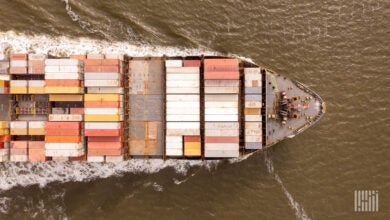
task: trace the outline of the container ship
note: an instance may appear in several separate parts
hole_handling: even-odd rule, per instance
[[[326,106],[322,99],[304,84],[279,75],[269,69],[239,58],[219,56],[155,57],[131,57],[126,55],[108,54],[71,55],[67,57],[58,57],[42,54],[8,54],[0,56],[0,162],[86,161],[91,162],[118,162],[135,158],[185,159],[198,160],[238,158],[269,147],[287,138],[292,138],[318,121],[325,112]]]

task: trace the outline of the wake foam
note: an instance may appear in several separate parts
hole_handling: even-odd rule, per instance
[[[287,198],[290,206],[295,212],[297,219],[308,220],[310,220],[310,218],[306,213],[303,206],[301,206],[298,202],[294,200],[293,196],[291,194],[284,185],[281,179],[278,174],[274,171],[273,160],[272,162],[272,157],[267,154],[267,152],[264,153],[265,157],[264,157],[267,170],[270,174],[274,176],[274,178],[276,181],[281,187],[283,192]]]
[[[198,49],[192,48],[168,47],[145,44],[138,45],[123,41],[116,41],[114,42],[110,41],[85,38],[54,37],[46,35],[32,35],[18,34],[12,31],[0,32],[0,53],[34,53],[47,54],[55,56],[68,56],[72,54],[101,53],[106,54],[126,54],[133,57],[142,56],[161,56],[165,55],[170,56],[194,56],[203,54],[206,55],[221,55],[220,53],[202,48]]]

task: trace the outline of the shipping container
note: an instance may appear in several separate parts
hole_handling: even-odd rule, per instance
[[[165,62],[165,66],[168,67],[182,67],[183,65],[183,61],[181,60],[166,60]]]
[[[72,122],[79,121],[83,121],[83,115],[79,114],[49,114],[49,121],[67,121]]]
[[[237,114],[235,115],[205,115],[205,121],[208,122],[216,121],[217,122],[229,122],[238,121],[238,116]]]
[[[87,157],[87,161],[90,162],[104,162],[105,160],[105,156],[94,156],[88,155]]]
[[[82,102],[83,100],[83,95],[56,95],[50,94],[49,97],[49,101],[53,102],[54,101],[65,102],[63,101],[70,102]]]
[[[80,87],[47,87],[46,85],[45,89],[45,93],[50,94],[66,93],[70,93],[77,94],[82,93],[82,88]]]
[[[124,93],[124,89],[120,87],[88,87],[87,89],[88,93],[107,94],[122,94]]]
[[[200,67],[201,63],[201,61],[199,60],[184,60],[183,62],[183,66],[186,67]]]
[[[123,96],[118,94],[84,94],[84,97],[85,101],[121,101]]]

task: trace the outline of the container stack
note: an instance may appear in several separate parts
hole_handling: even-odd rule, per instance
[[[29,141],[28,143],[28,147],[29,161],[32,162],[41,162],[48,161],[50,157],[46,157],[45,150],[45,141]]]
[[[78,94],[83,93],[82,82],[83,62],[77,59],[45,59],[45,93],[50,94]]]
[[[82,122],[46,122],[45,127],[45,134],[46,132],[45,141],[45,157],[52,157],[53,160],[64,161],[69,160],[69,157],[80,157],[85,155],[85,150],[83,142],[82,133]]]
[[[208,158],[220,158],[239,157],[239,122],[238,109],[239,103],[238,99],[239,89],[239,65],[237,59],[204,59],[204,76],[205,108],[205,148],[204,155]]]
[[[165,150],[166,156],[191,156],[201,156],[200,139],[200,82],[199,84],[200,67],[183,67],[183,60],[166,60],[165,64],[166,68],[166,120],[167,124],[166,137],[166,146]]]
[[[10,143],[9,124],[8,122],[4,121],[0,121],[0,162],[8,161],[9,159]]]
[[[124,156],[122,138],[123,120],[124,116],[123,107],[123,87],[124,62],[118,57],[106,57],[102,54],[88,54],[85,63],[85,67],[84,84],[87,89],[87,94],[85,94],[85,135],[88,139],[87,147],[88,149],[88,155],[87,160],[91,162],[116,162],[124,160]]]
[[[262,76],[259,67],[254,67],[252,68],[244,68],[245,86],[245,149],[251,149],[256,150],[262,148],[262,117],[261,113],[262,103]]]
[[[10,65],[9,56],[1,54],[0,55],[0,94],[8,94],[9,92],[9,80],[10,82],[9,67]]]
[[[10,161],[15,162],[28,162],[28,141],[21,141],[17,140],[15,141],[11,141],[10,156]]]
[[[28,57],[28,72],[29,76],[28,87],[28,94],[45,94],[45,82],[44,78],[45,72],[45,63],[46,55],[40,54],[29,54]]]
[[[28,74],[28,54],[11,54],[10,59],[10,74],[13,74],[24,75]]]

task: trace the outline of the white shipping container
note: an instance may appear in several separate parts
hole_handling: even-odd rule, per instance
[[[210,122],[214,121],[217,122],[222,122],[226,121],[227,122],[231,122],[238,121],[238,117],[237,113],[236,115],[207,115],[206,113],[205,117],[205,121]]]
[[[121,86],[120,80],[84,80],[84,86],[89,87],[117,87]]]
[[[104,162],[105,160],[105,156],[92,156],[88,155],[87,157],[87,161],[90,162]]]
[[[166,93],[169,94],[199,94],[200,92],[200,87],[192,87],[188,88],[178,87],[170,87],[166,89]]]
[[[180,81],[168,81],[166,82],[166,86],[167,88],[186,87],[184,88],[189,87],[198,87],[198,89],[200,84],[199,81],[191,81],[193,80],[187,81],[182,80]]]
[[[104,156],[106,157],[105,160],[106,163],[115,163],[124,161],[124,156],[122,155],[114,155],[116,156],[110,155],[106,155],[108,156]]]
[[[78,73],[45,73],[45,79],[74,79],[78,80],[82,79],[82,75]]]
[[[207,94],[224,94],[239,93],[239,87],[204,87],[204,92]]]
[[[10,161],[13,162],[28,162],[28,155],[11,155],[10,157]]]
[[[184,128],[182,129],[177,129],[167,128],[166,133],[166,135],[170,136],[187,135],[200,135],[200,130],[199,128],[195,129]],[[189,123],[187,122],[175,122],[178,123]],[[169,123],[174,123],[172,122],[166,122]]]
[[[244,68],[244,73],[245,75],[250,74],[260,74],[260,68],[258,67],[246,67],[248,68]]]
[[[205,150],[217,150],[234,151],[239,151],[239,144],[237,143],[205,143]]]
[[[255,135],[261,136],[262,134],[262,129],[247,129],[246,127],[245,132],[245,136],[257,136]]]
[[[178,102],[170,101],[166,103],[166,107],[167,109],[170,108],[189,107],[195,108],[199,109],[200,107],[200,103],[198,102]]]
[[[262,116],[260,115],[245,115],[245,121],[250,122],[258,122],[262,121]]]
[[[74,150],[61,150],[57,149],[55,150],[45,150],[45,156],[56,157],[78,157],[84,155],[85,155],[85,153],[84,149]]]
[[[123,109],[119,108],[85,108],[84,110],[84,114],[88,115],[89,114],[105,115],[122,114],[123,114]]]
[[[9,81],[11,77],[10,75],[5,75],[1,74],[0,76],[0,80],[2,80]]]
[[[239,157],[239,151],[233,150],[205,150],[205,157],[208,158],[235,158]]]
[[[45,59],[45,65],[48,66],[74,66],[81,65],[82,63],[82,62],[76,59]]]
[[[14,128],[26,129],[27,127],[27,121],[11,121],[10,123],[10,127],[11,129]]]
[[[76,66],[45,66],[45,73],[82,73],[82,71],[80,67]]]
[[[46,121],[29,121],[28,123],[28,127],[31,128],[45,128]]]
[[[200,98],[200,95],[166,95],[166,100],[169,101],[194,101],[199,102]]]
[[[199,74],[200,72],[200,68],[198,67],[167,67],[166,69],[166,73],[169,74]]]
[[[183,65],[183,61],[181,60],[166,60],[165,62],[165,66],[168,67],[182,67]]]
[[[225,94],[223,95],[205,95],[205,100],[206,102],[210,101],[215,102],[220,102],[233,101],[238,102],[238,95],[234,94],[228,94],[230,95]]]
[[[123,94],[124,92],[124,88],[120,87],[88,87],[87,89],[88,93],[105,94]]]
[[[166,81],[170,81],[175,80],[175,81],[180,80],[188,80],[199,81],[200,78],[199,74],[167,74],[166,77]]]
[[[219,102],[211,101],[213,102],[207,101],[209,102],[205,102],[205,108],[238,108],[238,102]]]
[[[10,65],[13,67],[27,67],[28,65],[27,60],[11,60]]]
[[[209,122],[205,123],[205,129],[216,130],[224,130],[239,129],[239,123],[237,122]]]
[[[28,83],[28,81],[26,80],[11,80],[10,82],[10,86],[13,87],[27,87]]]
[[[166,149],[182,149],[183,145],[183,143],[181,142],[166,142]]]
[[[258,136],[245,136],[245,142],[262,142],[262,136],[256,135]]]
[[[84,79],[87,80],[119,80],[121,75],[120,73],[85,73],[84,75]]]
[[[169,156],[182,156],[183,154],[182,149],[166,149],[166,155]]]
[[[28,86],[31,87],[44,87],[45,85],[45,80],[29,80],[28,82]]]
[[[187,107],[167,108],[166,111],[166,115],[198,115],[200,114],[200,110],[199,108],[195,108],[189,107],[185,106]]]
[[[167,129],[200,129],[200,123],[198,122],[167,122],[166,125]]]
[[[70,150],[68,151],[75,150],[83,150],[84,148],[84,144],[82,143],[45,143],[45,149],[48,150]]]
[[[238,115],[238,109],[236,108],[205,108],[205,114],[208,115]]]
[[[9,60],[9,56],[4,54],[0,54],[0,60]]]
[[[234,136],[239,136],[239,130],[237,129],[224,130],[210,129],[205,129],[205,136],[219,136],[223,137]]]
[[[8,156],[9,154],[9,149],[0,149],[0,156]]]
[[[167,141],[165,142],[174,143],[182,143],[183,141],[183,137],[181,136],[166,136],[165,140]]]
[[[261,108],[262,106],[262,102],[260,101],[245,101],[245,107],[248,108]]]
[[[49,114],[49,121],[82,121],[83,119],[83,115],[79,114]]]
[[[170,122],[178,121],[176,122],[183,121],[181,122],[192,121],[200,121],[200,116],[199,114],[187,115],[189,114],[185,115],[181,115],[173,114],[174,115],[167,114],[166,117],[166,121],[172,121]]]
[[[85,129],[120,129],[121,127],[121,123],[119,122],[84,122],[84,125]]]
[[[245,122],[245,129],[261,129],[262,127],[262,123],[260,122]]]
[[[239,87],[239,80],[205,80],[204,83],[205,87]]]

